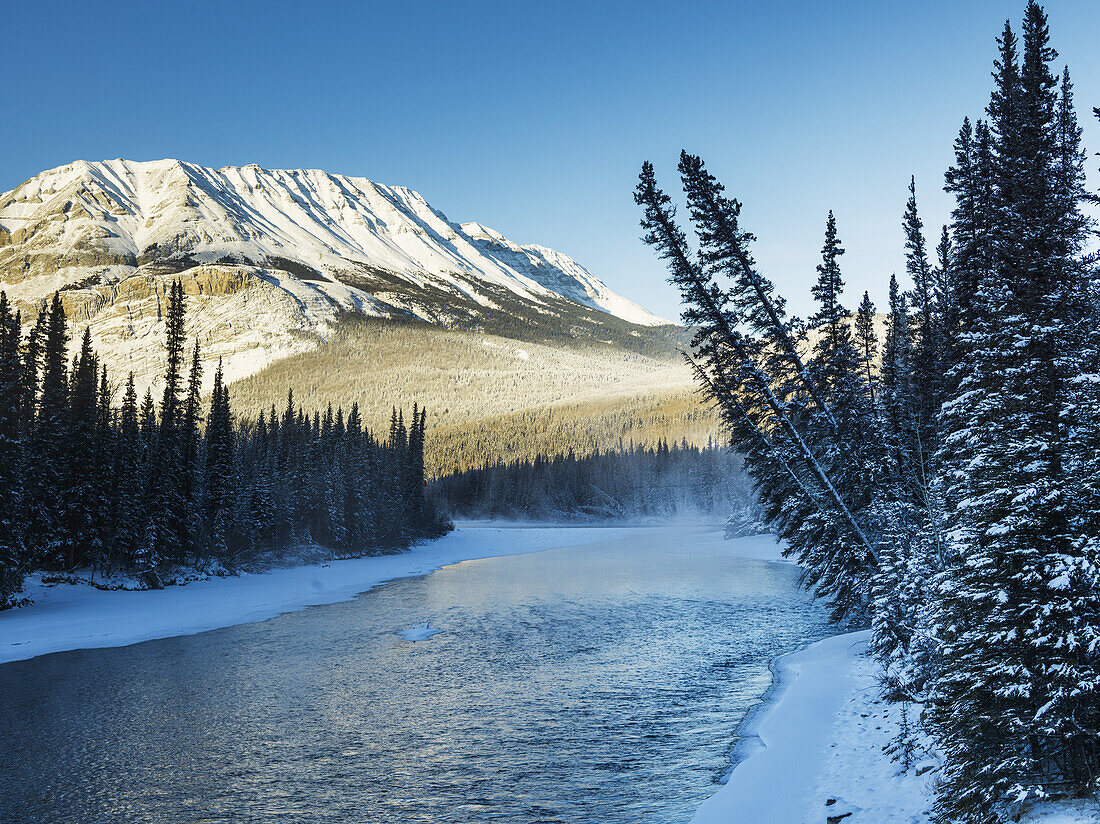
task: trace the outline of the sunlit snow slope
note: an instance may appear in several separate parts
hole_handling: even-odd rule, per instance
[[[477,324],[520,307],[576,323],[575,311],[588,322],[609,316],[646,327],[668,323],[610,290],[588,270],[564,254],[537,245],[522,246],[477,223],[455,224],[412,190],[314,170],[266,170],[254,165],[213,169],[174,160],[142,162],[116,160],[91,163],[80,161],[40,174],[0,197],[0,286],[26,315],[33,315],[42,299],[60,289],[76,327],[91,325],[98,349],[113,371],[134,369],[140,379],[155,376],[161,361],[162,311],[166,286],[178,277],[189,295],[190,329],[203,343],[208,358],[225,357],[230,378],[249,374],[326,336],[340,314],[348,311],[377,316],[414,316],[439,325]]]

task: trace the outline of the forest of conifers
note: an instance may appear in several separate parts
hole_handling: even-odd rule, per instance
[[[697,330],[692,347],[697,377],[718,407],[757,484],[762,505],[813,589],[832,604],[835,618],[869,622],[888,697],[920,706],[920,717],[945,757],[938,809],[940,821],[992,823],[1030,799],[1095,792],[1100,774],[1100,448],[1100,277],[1086,246],[1095,229],[1086,212],[1085,159],[1068,70],[1056,71],[1044,9],[1030,1],[1019,40],[1009,23],[999,38],[993,90],[984,119],[963,121],[945,183],[956,204],[931,258],[912,182],[902,220],[910,292],[891,279],[885,341],[874,336],[874,308],[865,292],[853,319],[842,301],[841,244],[837,222],[830,212],[813,296],[817,310],[805,325],[786,316],[782,300],[754,262],[739,202],[730,198],[698,157],[683,152],[678,166],[698,249],[691,247],[649,162],[644,165],[636,193],[647,241],[665,260],[687,306],[683,319]],[[912,739],[897,742],[897,753],[910,752]]]
[[[88,331],[71,363],[68,357],[69,327],[58,295],[24,336],[20,315],[11,312],[6,295],[0,293],[0,606],[10,606],[29,571],[89,569],[105,576],[124,573],[159,587],[165,573],[183,566],[216,571],[235,568],[260,553],[314,541],[343,554],[390,551],[418,538],[442,534],[448,527],[425,502],[423,449],[427,413],[414,405],[408,420],[396,409],[384,440],[363,428],[358,406],[308,415],[288,396],[285,409],[261,412],[254,423],[234,417],[219,365],[208,409],[201,398],[201,364],[197,340],[185,386],[185,310],[183,290],[176,282],[168,295],[166,361],[163,393],[158,404],[149,390],[139,403],[131,373],[119,407],[113,407],[107,371],[99,365]]]
[[[727,518],[733,512],[752,508],[752,492],[738,455],[712,444],[700,449],[684,441],[676,445],[660,441],[654,447],[623,443],[616,449],[579,456],[571,452],[533,460],[499,461],[441,478],[430,484],[431,496],[440,509],[456,517],[583,521],[692,517],[713,521]]]

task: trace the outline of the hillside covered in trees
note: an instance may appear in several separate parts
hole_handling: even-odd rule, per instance
[[[679,351],[687,343],[687,332],[679,327],[635,328],[626,333],[608,322],[600,331],[550,332],[545,321],[520,329],[495,325],[480,329],[444,329],[417,321],[368,319],[344,317],[332,339],[309,351],[288,357],[230,385],[235,404],[244,409],[256,409],[282,403],[287,386],[294,386],[298,400],[308,408],[323,408],[328,404],[359,400],[366,426],[383,429],[388,423],[388,408],[376,407],[370,399],[383,398],[406,408],[420,398],[431,398],[433,436],[425,446],[428,476],[436,477],[498,461],[528,460],[573,449],[578,456],[617,448],[619,440],[654,446],[660,441],[677,442],[685,438],[700,448],[719,435],[718,417],[699,398]]]
[[[172,285],[167,306],[167,345],[163,395],[157,403],[149,390],[139,402],[132,373],[116,407],[107,370],[100,367],[88,331],[70,363],[68,323],[58,294],[23,336],[20,315],[11,311],[6,294],[0,294],[0,607],[13,604],[25,575],[34,570],[63,571],[86,569],[105,575],[124,573],[157,587],[176,568],[230,569],[263,552],[315,542],[345,554],[388,551],[421,537],[439,535],[448,527],[425,502],[423,455],[427,413],[414,404],[408,420],[395,408],[384,438],[364,428],[358,405],[307,415],[289,393],[283,410],[262,411],[252,423],[234,416],[219,364],[208,408],[201,397],[201,361],[196,340],[185,384],[185,308],[182,287]]]
[[[940,821],[985,824],[1007,820],[1033,799],[1095,794],[1100,768],[1100,384],[1100,276],[1086,246],[1096,227],[1086,214],[1085,159],[1068,68],[1057,70],[1044,9],[1030,1],[1019,38],[1007,22],[998,42],[994,89],[983,119],[963,121],[945,183],[956,205],[932,253],[917,206],[915,182],[902,217],[909,291],[891,279],[885,341],[873,336],[873,305],[864,293],[851,331],[843,298],[840,228],[830,212],[813,296],[818,309],[805,326],[788,318],[772,284],[757,269],[741,209],[695,155],[682,153],[678,167],[699,249],[692,250],[650,163],[644,165],[636,192],[647,240],[665,261],[687,304],[683,319],[697,330],[691,346],[697,378],[716,404],[756,483],[761,503],[815,592],[832,603],[834,618],[870,623],[886,696],[913,706],[945,757],[937,814]],[[894,749],[907,770],[915,739],[904,730]]]

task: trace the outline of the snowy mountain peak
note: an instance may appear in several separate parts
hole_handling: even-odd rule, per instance
[[[506,240],[502,234],[477,222],[468,222],[461,224],[461,229],[474,239],[487,239],[500,242]]]
[[[566,255],[536,246],[520,246],[478,223],[452,224],[417,192],[317,170],[267,170],[255,164],[214,169],[172,159],[138,163],[119,159],[92,163],[81,160],[40,174],[0,198],[0,226],[6,235],[25,239],[45,231],[45,246],[65,247],[72,242],[98,249],[121,264],[187,255],[201,263],[233,258],[262,265],[273,256],[298,262],[338,281],[341,270],[357,266],[384,271],[417,285],[457,290],[481,303],[488,297],[480,286],[505,289],[536,304],[560,296],[641,325],[659,325],[666,322],[609,290],[601,281]]]
[[[648,327],[668,323],[614,292],[571,257],[543,246],[518,244],[479,223],[454,223],[413,190],[313,169],[276,170],[253,164],[210,168],[174,159],[140,162],[119,159],[96,162],[77,161],[39,174],[0,197],[0,286],[30,316],[44,297],[60,289],[75,321],[111,328],[104,345],[138,358],[144,345],[141,319],[146,311],[159,321],[159,304],[166,279],[181,278],[196,298],[195,326],[208,328],[209,338],[253,353],[240,371],[248,372],[296,347],[299,332],[324,334],[339,314],[411,315],[446,325],[467,320],[477,326],[496,316],[535,311],[547,316],[569,315],[590,310]]]

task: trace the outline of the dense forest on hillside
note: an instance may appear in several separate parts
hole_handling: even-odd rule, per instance
[[[434,426],[427,446],[426,463],[430,477],[439,477],[483,466],[486,461],[529,462],[537,458],[573,452],[577,457],[618,450],[624,443],[654,449],[662,442],[686,441],[692,447],[703,448],[719,439],[720,421],[714,410],[702,402],[696,391],[673,394],[657,393],[528,409],[508,414],[492,416],[469,423]]]
[[[414,404],[408,420],[394,408],[385,439],[364,428],[358,405],[309,415],[288,396],[283,411],[263,411],[252,424],[234,417],[219,365],[207,411],[200,396],[201,364],[197,340],[191,352],[191,369],[184,384],[185,312],[183,289],[175,282],[168,299],[165,389],[158,405],[149,391],[140,403],[130,374],[120,406],[115,406],[106,369],[101,369],[87,331],[73,360],[68,359],[68,323],[58,294],[23,336],[19,312],[11,312],[6,294],[0,293],[0,607],[16,602],[24,576],[34,570],[69,571],[85,568],[102,575],[127,574],[155,587],[180,566],[221,571],[265,552],[313,541],[347,554],[397,549],[420,537],[439,535],[448,528],[425,500],[423,450],[427,413]]]
[[[994,68],[995,86],[983,119],[962,121],[945,183],[956,207],[930,250],[912,181],[901,221],[909,291],[891,277],[885,340],[874,335],[874,308],[866,292],[853,316],[843,302],[841,229],[830,211],[813,293],[817,310],[805,325],[786,316],[782,299],[754,263],[739,201],[730,198],[699,157],[683,152],[678,168],[698,249],[692,248],[650,163],[644,164],[636,192],[646,239],[666,262],[684,297],[697,378],[720,412],[756,483],[761,504],[817,594],[830,600],[835,618],[869,623],[887,697],[915,705],[945,757],[937,814],[940,821],[985,824],[1010,820],[1029,799],[1094,794],[1100,774],[1100,374],[1100,273],[1086,246],[1096,227],[1086,214],[1085,158],[1068,69],[1055,70],[1045,11],[1029,1],[1020,38],[1006,22]],[[904,728],[894,751],[909,770],[914,739]]]
[[[686,436],[697,447],[718,436],[718,417],[701,403],[677,347],[685,344],[682,328],[632,329],[637,333],[604,341],[545,337],[527,341],[488,331],[457,331],[415,322],[348,317],[342,321],[333,338],[312,350],[276,362],[255,375],[232,383],[231,392],[236,407],[253,410],[281,404],[288,385],[294,387],[298,401],[310,409],[358,399],[368,428],[385,428],[388,412],[374,405],[377,397],[406,408],[419,398],[431,398],[433,436],[426,445],[426,467],[431,478],[481,465],[486,461],[528,459],[574,449],[577,455],[614,448],[620,439],[655,446],[659,440],[678,441]]]
[[[732,511],[751,507],[752,487],[741,466],[741,457],[710,444],[701,449],[684,442],[670,446],[662,441],[652,448],[627,444],[613,450],[578,457],[572,451],[529,461],[497,462],[443,478],[430,484],[430,492],[440,509],[455,517],[548,520],[598,520],[690,517],[713,520],[726,519]]]

